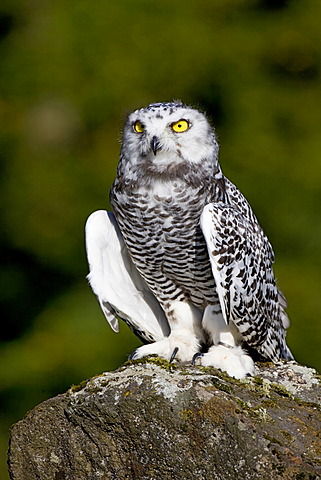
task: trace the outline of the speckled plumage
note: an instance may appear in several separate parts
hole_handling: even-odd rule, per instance
[[[274,257],[272,248],[244,196],[222,173],[218,160],[218,146],[214,131],[203,113],[177,102],[152,104],[130,114],[125,125],[117,176],[112,188],[110,198],[116,220],[131,260],[160,305],[169,324],[170,334],[162,339],[154,337],[155,343],[141,347],[134,353],[135,357],[156,353],[170,359],[174,354],[182,361],[191,360],[190,356],[198,357],[201,347],[206,351],[199,355],[201,364],[216,366],[239,378],[254,371],[253,363],[241,346],[248,345],[264,357],[274,361],[282,358],[290,360],[292,356],[285,342],[285,328],[289,322],[284,311],[286,302],[277,289],[272,268]],[[141,331],[140,335],[150,342],[151,336]]]

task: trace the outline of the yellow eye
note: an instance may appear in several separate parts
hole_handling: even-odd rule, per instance
[[[174,132],[179,133],[184,132],[189,129],[190,126],[188,121],[182,119],[172,124],[171,127]]]
[[[145,127],[140,121],[136,121],[133,125],[134,131],[138,133],[142,133],[145,129]]]

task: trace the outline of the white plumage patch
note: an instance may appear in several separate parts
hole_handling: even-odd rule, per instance
[[[154,296],[134,266],[129,256],[113,214],[104,210],[100,210],[93,213],[88,219],[86,225],[86,243],[87,255],[90,271],[88,278],[89,282],[98,299],[103,312],[109,324],[115,332],[119,331],[118,316],[125,321],[142,337],[147,341],[157,341],[169,334],[169,327],[164,313]]]

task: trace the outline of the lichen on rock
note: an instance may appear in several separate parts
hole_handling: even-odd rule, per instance
[[[156,357],[127,363],[116,371],[103,373],[38,406],[12,428],[9,457],[9,469],[12,480],[47,479],[165,479],[272,479],[319,479],[321,475],[321,415],[320,411],[321,395],[320,379],[315,371],[295,363],[263,364],[258,367],[258,376],[237,381],[214,369],[168,363]]]

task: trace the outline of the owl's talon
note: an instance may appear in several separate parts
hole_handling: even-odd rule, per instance
[[[177,347],[175,347],[171,355],[169,363],[172,363],[174,360],[178,352],[179,348]]]
[[[196,352],[198,353],[195,353],[192,359],[192,365],[195,366],[196,364],[197,358],[202,357],[203,357],[204,354],[202,353]]]
[[[135,360],[135,355],[136,357],[137,350],[135,350],[129,355],[128,359],[129,361],[134,360]]]

